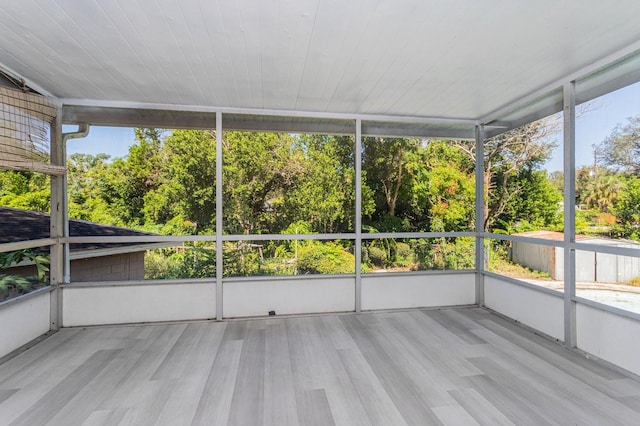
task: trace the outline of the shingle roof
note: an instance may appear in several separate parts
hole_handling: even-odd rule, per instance
[[[43,213],[0,206],[0,243],[7,243],[11,242],[50,238],[50,215]],[[69,226],[70,236],[136,236],[155,235],[150,233],[135,230],[74,219],[69,219]],[[136,243],[83,243],[70,245],[71,250],[84,250],[125,246]]]

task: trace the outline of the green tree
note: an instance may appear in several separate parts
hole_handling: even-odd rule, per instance
[[[157,178],[157,186],[148,191],[144,197],[144,213],[146,225],[174,223],[171,228],[165,227],[165,231],[181,233],[191,227],[191,232],[200,233],[211,233],[215,230],[216,207],[215,189],[216,185],[216,143],[215,133],[211,131],[185,130],[174,130],[164,141],[162,156],[162,167]],[[180,222],[184,225],[176,227]]]
[[[304,165],[304,158],[301,152],[293,149],[292,136],[285,134],[238,132],[226,132],[223,139],[224,164],[223,168],[224,190],[223,198],[224,208],[225,231],[231,233],[266,233],[277,232],[287,224],[282,224],[284,199],[286,193],[305,172]]]
[[[501,134],[485,141],[483,181],[485,196],[483,227],[486,231],[501,221],[512,221],[508,212],[513,210],[514,203],[518,198],[527,197],[526,186],[521,185],[524,181],[517,176],[522,173],[528,173],[539,168],[550,157],[552,150],[556,145],[554,138],[558,131],[559,121],[556,116],[551,116]],[[456,142],[456,146],[470,158],[475,164],[476,158],[475,146],[464,141]]]
[[[588,208],[596,209],[602,212],[610,212],[611,207],[615,204],[623,187],[623,181],[620,176],[609,174],[599,174],[590,178],[585,184],[584,191],[581,195],[582,201]]]
[[[428,206],[428,213],[430,223],[428,229],[432,231],[447,232],[469,230],[473,229],[475,205],[475,180],[473,164],[449,141],[436,140],[429,143],[424,151],[424,167],[422,173],[418,174],[413,192],[418,202],[414,204],[414,209],[418,209],[422,205]]]
[[[598,161],[606,166],[611,167],[623,172],[630,173],[637,176],[640,175],[640,116],[628,118],[626,124],[619,124],[614,128],[612,132],[601,144],[596,147]]]
[[[163,147],[164,131],[157,129],[140,129],[135,129],[136,143],[130,147],[127,157],[115,159],[106,170],[104,177],[101,181],[101,196],[109,206],[112,213],[119,220],[120,224],[132,227],[143,227],[145,220],[144,208],[146,194],[158,188],[160,184],[160,178],[163,168]]]
[[[300,152],[303,169],[290,189],[284,196],[285,217],[288,223],[299,221],[305,221],[311,224],[313,231],[324,233],[353,231],[355,212],[355,172],[353,154],[354,142],[352,138],[344,138],[321,135],[299,135],[294,140],[295,151]],[[364,215],[370,213],[372,209],[370,194],[365,191],[363,202]]]
[[[627,180],[624,188],[615,204],[615,211],[617,215],[617,220],[619,227],[620,236],[640,240],[640,177],[632,177]]]
[[[110,207],[103,197],[102,188],[105,183],[104,179],[110,165],[109,161],[110,157],[105,154],[92,155],[73,153],[67,159],[67,185],[69,208],[69,216],[73,218],[108,224],[123,224],[122,220],[114,216]]]
[[[522,191],[520,196],[514,199],[513,204],[506,213],[504,217],[509,217],[512,225],[516,231],[526,231],[535,229],[559,227],[562,223],[563,217],[560,203],[563,199],[562,194],[553,184],[549,178],[546,171],[526,169],[514,179],[514,185]]]
[[[0,172],[0,205],[27,210],[49,213],[50,209],[50,180],[47,175],[35,172],[6,170]]]
[[[408,160],[418,149],[422,142],[418,139],[367,137],[362,140],[363,151],[362,158],[362,168],[366,173],[367,181],[374,195],[376,210],[374,220],[379,220],[384,216],[395,217],[399,210],[407,206],[399,206],[398,202],[407,198],[405,192],[410,185],[413,176],[408,172]]]

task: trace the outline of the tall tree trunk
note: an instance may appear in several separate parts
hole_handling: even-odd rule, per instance
[[[398,146],[397,150],[398,166],[397,178],[394,186],[391,190],[387,190],[388,216],[394,217],[398,197],[402,179],[403,169],[403,162],[404,152],[401,146]]]

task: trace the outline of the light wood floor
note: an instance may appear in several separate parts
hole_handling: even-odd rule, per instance
[[[517,425],[574,424],[615,425],[640,424],[640,384],[584,358],[479,308],[466,308],[233,321],[64,329],[0,366],[0,424],[119,425],[161,424],[166,425],[348,425],[513,424]]]

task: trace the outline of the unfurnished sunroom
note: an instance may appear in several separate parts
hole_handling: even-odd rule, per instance
[[[235,2],[9,1],[0,4],[0,197],[3,207],[24,210],[25,225],[33,210],[50,215],[50,234],[44,239],[4,238],[0,224],[0,317],[0,421],[9,424],[497,424],[635,424],[640,416],[640,342],[640,279],[637,275],[640,216],[640,29],[633,18],[640,10],[636,1],[590,4],[582,2],[260,1]],[[122,247],[144,259],[144,279],[74,281],[72,246],[100,246],[90,257],[109,256]],[[123,235],[69,235],[69,219],[138,230]],[[116,154],[115,130],[128,132],[128,144]],[[553,274],[537,266],[544,254],[552,257]],[[582,268],[597,271],[600,280],[583,273]],[[107,267],[126,271],[125,263]]]

